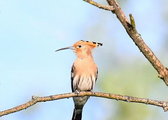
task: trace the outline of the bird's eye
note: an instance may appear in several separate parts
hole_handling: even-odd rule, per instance
[[[83,46],[81,45],[76,46],[79,48],[80,48]]]

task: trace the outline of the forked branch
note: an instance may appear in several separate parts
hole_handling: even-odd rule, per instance
[[[168,110],[168,102],[166,101],[162,101],[154,100],[146,98],[141,98],[129,96],[122,95],[116,94],[107,93],[97,92],[81,92],[77,94],[75,93],[69,93],[54,95],[42,97],[32,97],[32,100],[28,101],[28,102],[12,108],[11,109],[3,110],[5,111],[0,111],[0,117],[5,115],[20,111],[32,106],[39,102],[43,102],[57,100],[67,98],[79,96],[90,96],[106,98],[111,99],[123,101],[128,102],[140,103],[152,105],[156,106],[161,107],[166,111]]]
[[[128,20],[126,16],[122,10],[119,5],[116,1],[117,0],[107,0],[108,4],[114,9],[111,10],[110,7],[104,7],[105,10],[107,10],[111,11],[115,14],[116,14],[117,17],[121,23],[124,27],[128,34],[132,39],[133,41],[139,49],[147,59],[152,65],[158,73],[159,74],[158,76],[164,81],[167,86],[168,84],[168,70],[160,61],[155,55],[152,51],[146,44],[139,33],[137,32],[134,19],[132,15],[130,13],[130,20]],[[103,9],[103,5],[98,4],[98,7],[96,4],[92,4],[95,2],[91,0],[83,0],[91,4],[100,8],[100,5],[102,10]]]

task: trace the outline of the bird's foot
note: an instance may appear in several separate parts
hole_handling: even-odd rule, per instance
[[[75,90],[75,94],[79,95],[80,91],[79,90]]]

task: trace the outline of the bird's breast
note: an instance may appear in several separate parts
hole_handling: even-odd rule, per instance
[[[85,91],[92,90],[94,85],[95,85],[95,83],[97,76],[97,67],[95,63],[93,62],[95,61],[89,61],[89,62],[86,60],[79,60],[75,62],[74,65],[74,73],[73,84],[74,90]]]

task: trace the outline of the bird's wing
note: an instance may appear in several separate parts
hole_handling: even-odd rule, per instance
[[[71,88],[73,93],[75,91],[73,87],[73,83],[74,75],[74,69],[75,69],[74,65],[72,65],[71,72]]]

